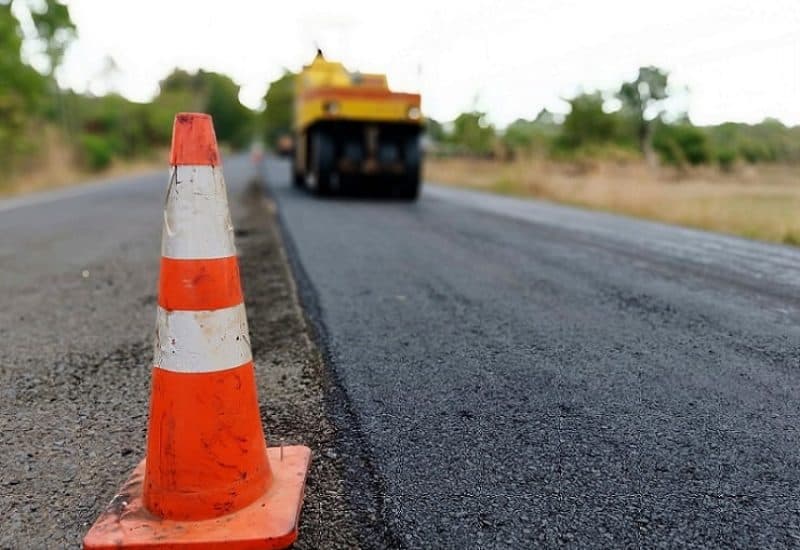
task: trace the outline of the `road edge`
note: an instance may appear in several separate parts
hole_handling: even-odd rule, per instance
[[[361,424],[342,382],[331,349],[330,337],[322,320],[324,313],[318,294],[300,259],[298,249],[290,233],[283,213],[268,182],[262,185],[263,192],[275,204],[279,235],[284,255],[287,260],[296,300],[300,307],[309,333],[320,353],[323,361],[325,380],[325,408],[336,429],[335,440],[336,447],[346,466],[344,480],[347,500],[355,514],[361,547],[380,549],[391,548],[400,550],[407,547],[404,541],[391,527],[392,523],[385,510],[384,501],[387,491],[366,443]]]

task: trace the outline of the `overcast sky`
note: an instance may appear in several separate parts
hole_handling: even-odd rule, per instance
[[[564,98],[580,89],[615,88],[621,80],[633,78],[639,65],[653,64],[668,69],[675,85],[689,88],[689,96],[677,98],[676,107],[685,104],[695,124],[709,124],[730,120],[754,123],[771,116],[790,124],[800,124],[800,0],[672,0],[666,3],[643,0],[408,0],[393,2],[341,0],[313,1],[70,0],[69,4],[80,38],[69,51],[59,76],[60,82],[81,91],[103,93],[112,87],[133,100],[148,101],[158,90],[158,82],[176,66],[191,70],[200,68],[227,73],[242,86],[241,101],[251,107],[258,107],[268,82],[281,74],[284,67],[295,70],[312,58],[317,42],[329,58],[340,60],[353,70],[388,73],[391,87],[403,91],[421,91],[425,113],[441,120],[450,120],[460,112],[475,107],[487,111],[495,124],[504,125],[519,117],[533,117],[543,107],[565,113]],[[119,69],[113,78],[106,69],[109,56]]]

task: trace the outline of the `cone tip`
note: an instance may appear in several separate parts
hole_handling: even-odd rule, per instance
[[[174,121],[170,159],[170,165],[207,165],[216,166],[221,164],[211,115],[203,113],[177,113]]]

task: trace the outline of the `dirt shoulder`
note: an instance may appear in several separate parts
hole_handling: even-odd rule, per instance
[[[19,173],[0,175],[0,199],[107,181],[123,177],[130,177],[158,171],[164,172],[165,161],[168,157],[168,150],[154,150],[149,155],[139,158],[127,160],[116,160],[108,167],[100,171],[89,171],[76,161],[71,150],[62,143],[54,141],[54,137],[51,135],[44,140],[48,145],[44,148],[46,153]]]
[[[313,455],[302,515],[299,540],[294,547],[299,549],[344,548],[358,548],[355,519],[346,496],[343,480],[344,463],[337,447],[337,432],[326,411],[326,388],[329,384],[322,357],[312,339],[301,310],[276,221],[274,205],[263,193],[258,183],[253,182],[243,198],[243,203],[234,206],[241,271],[250,326],[251,342],[256,368],[263,423],[270,445],[301,443],[312,448]]]
[[[578,161],[572,163],[552,161],[540,158],[522,159],[511,162],[461,158],[443,159],[430,158],[426,161],[425,176],[428,181],[516,196],[537,198],[696,228],[732,234],[754,239],[796,245],[800,244],[800,219],[796,214],[800,205],[800,181],[797,167],[788,165],[746,165],[735,167],[730,173],[714,168],[694,168],[681,172],[668,167],[650,168],[644,162]]]

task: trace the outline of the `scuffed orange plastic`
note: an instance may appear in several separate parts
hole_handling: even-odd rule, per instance
[[[84,548],[88,550],[101,550],[122,548],[138,550],[152,549],[171,550],[273,550],[289,548],[297,539],[300,508],[302,504],[306,473],[310,462],[310,450],[302,445],[268,449],[274,476],[271,488],[248,506],[236,512],[217,518],[195,521],[182,521],[166,520],[153,515],[144,507],[141,499],[142,485],[146,461],[141,462],[84,539]]]
[[[154,514],[167,519],[202,519],[223,515],[248,505],[267,489],[271,476],[260,417],[252,361],[241,366],[217,372],[191,373],[172,372],[157,367],[153,369],[151,402],[147,448],[147,465],[143,495],[145,506]]]
[[[212,120],[210,115],[201,113],[180,113],[176,115],[174,122],[170,158],[170,165],[203,165],[220,166],[221,162]]]
[[[237,257],[230,257],[205,259],[178,259],[162,257],[160,270],[158,303],[163,309],[189,311],[213,310],[235,306],[243,301]]]

